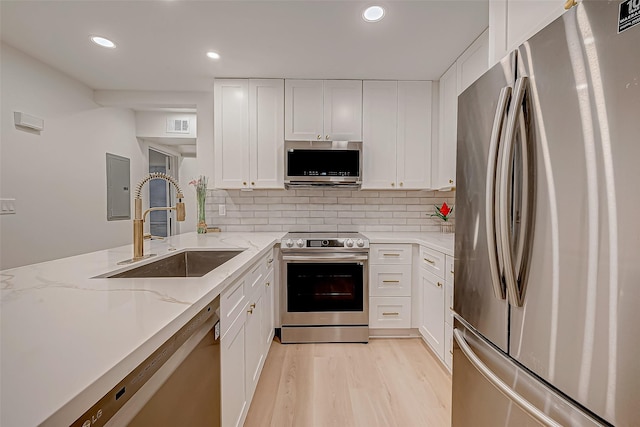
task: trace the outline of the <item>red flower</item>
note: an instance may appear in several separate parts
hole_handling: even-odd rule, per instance
[[[447,205],[445,201],[442,206],[439,210],[439,211],[442,215],[446,217],[451,211],[448,205]]]

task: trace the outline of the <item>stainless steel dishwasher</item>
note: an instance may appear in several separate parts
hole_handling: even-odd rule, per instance
[[[219,296],[208,305],[113,388],[71,425],[75,427],[124,426],[196,426],[219,427],[221,422],[220,393],[220,343]]]

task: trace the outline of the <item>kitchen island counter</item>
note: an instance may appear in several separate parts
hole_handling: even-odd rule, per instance
[[[0,378],[1,408],[0,426],[69,425],[155,350],[277,243],[284,233],[264,233],[220,233],[202,234],[190,233],[174,236],[168,239],[145,242],[145,252],[159,255],[127,266],[117,266],[118,262],[132,257],[132,245],[1,271],[2,286],[0,296],[1,342]],[[94,277],[144,264],[184,249],[244,249],[242,253],[202,277],[194,278],[99,278]]]

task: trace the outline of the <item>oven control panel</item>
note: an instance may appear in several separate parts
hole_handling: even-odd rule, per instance
[[[286,238],[282,240],[282,247],[294,249],[321,249],[325,248],[327,249],[336,248],[357,249],[368,248],[369,244],[368,240],[360,238]]]

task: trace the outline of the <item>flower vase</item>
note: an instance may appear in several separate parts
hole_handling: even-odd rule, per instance
[[[207,232],[207,225],[205,221],[205,212],[206,192],[205,188],[197,191],[198,215],[197,230],[197,234],[203,234]]]
[[[441,233],[453,233],[454,231],[454,225],[452,222],[444,221],[445,222],[441,222],[440,227],[441,225]]]

